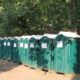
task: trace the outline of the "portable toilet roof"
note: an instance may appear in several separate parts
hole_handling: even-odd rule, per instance
[[[22,36],[21,38],[25,39],[26,38],[30,39],[32,36],[30,35],[26,35],[28,36]]]
[[[38,40],[42,38],[44,36],[42,35],[33,35],[31,36]]]
[[[1,40],[4,40],[2,39],[4,38],[0,37]]]
[[[4,37],[3,39],[8,39],[8,37]]]
[[[67,37],[78,38],[80,38],[80,35],[76,34],[78,33],[70,32],[60,31],[58,35],[62,34],[63,35]]]
[[[47,38],[55,39],[57,35],[58,34],[48,34],[46,33],[43,35],[49,37]]]
[[[9,37],[7,38],[13,40],[13,37]]]
[[[19,39],[22,37],[18,36],[13,37],[19,40]]]

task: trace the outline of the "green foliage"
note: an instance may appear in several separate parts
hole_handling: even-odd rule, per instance
[[[80,20],[80,10],[79,12],[80,1],[78,0],[77,0],[78,5],[73,4],[71,8],[70,9],[69,3],[64,0],[0,0],[0,7],[1,5],[0,12],[0,35],[3,36],[11,36],[27,34],[39,34],[48,33],[52,33],[62,30],[70,29],[74,28],[75,30],[76,26],[79,30],[80,26],[79,28],[80,21],[79,18]],[[74,6],[76,6],[76,10],[71,13],[70,10],[72,7],[72,11]],[[73,24],[72,21],[74,20],[75,18],[75,24],[74,22],[75,26],[73,27],[72,28]],[[70,22],[72,23],[70,27]],[[73,13],[74,15],[71,14]]]

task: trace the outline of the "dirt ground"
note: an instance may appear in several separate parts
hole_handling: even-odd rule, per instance
[[[37,70],[33,69],[28,68],[30,67],[26,67],[22,65],[20,65],[15,63],[2,60],[0,60],[0,80],[80,80],[80,77],[76,75],[68,75],[58,74],[54,72],[47,72],[39,70],[35,69]]]

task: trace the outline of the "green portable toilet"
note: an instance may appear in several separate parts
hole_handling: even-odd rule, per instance
[[[13,39],[10,37],[9,36],[6,42],[6,47],[7,45],[6,49],[7,47],[6,55],[5,53],[6,60],[10,61],[11,59],[12,53],[13,43]]]
[[[38,44],[38,40],[34,37],[32,37],[29,41],[29,55],[28,53],[29,60],[29,65],[28,63],[29,67],[33,68],[37,68],[37,55],[38,51],[37,50]]]
[[[24,57],[24,40],[21,36],[20,39],[18,43],[19,44],[18,47],[19,45],[19,50],[18,61],[19,63],[23,63],[25,55]]]
[[[4,37],[3,40],[3,59],[5,60],[6,59],[7,47],[7,37]]]
[[[54,55],[53,51],[54,47],[52,44],[57,35],[58,34],[46,34],[48,33],[44,34],[44,36],[48,37],[50,41],[50,46],[51,52],[50,57],[51,61],[50,62],[50,66],[48,70],[50,69],[51,72],[53,69],[53,65]]]
[[[31,37],[32,36],[23,36],[24,42],[23,40],[24,46],[24,47],[23,59],[22,63],[27,66],[29,65],[29,55],[28,57],[29,53],[29,41]]]
[[[3,40],[4,39],[0,38],[0,59],[4,58],[3,57]]]
[[[58,36],[57,36],[53,42],[54,47],[53,51],[54,55],[54,58],[53,65],[54,63],[53,68],[56,72],[63,73],[75,73],[75,67],[76,65],[74,64],[77,64],[77,56],[75,55],[79,54],[77,52],[77,44],[78,46],[76,39],[77,36],[78,38],[78,35],[74,33],[70,32],[60,32]]]
[[[13,46],[12,55],[12,59],[10,59],[14,62],[18,62],[18,57],[19,49],[18,45],[19,37],[14,37],[13,42]]]
[[[51,65],[51,44],[50,40],[47,36],[43,36],[40,40],[39,42],[39,46],[38,57],[38,68],[46,70],[49,70]]]

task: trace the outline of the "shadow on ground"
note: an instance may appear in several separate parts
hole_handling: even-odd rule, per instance
[[[13,64],[13,62],[9,62],[5,60],[1,60],[0,58],[0,73],[3,72],[9,71],[10,70],[18,66],[20,65],[16,63]]]

